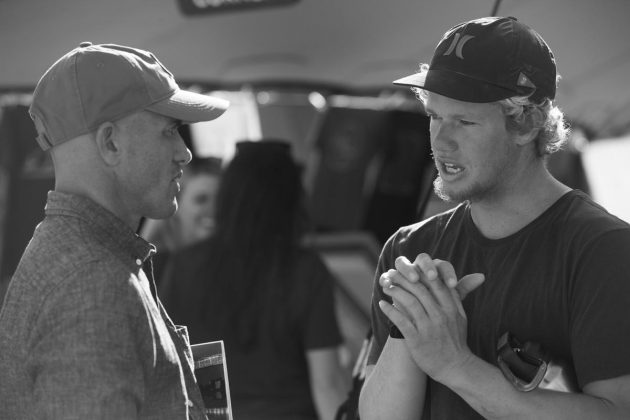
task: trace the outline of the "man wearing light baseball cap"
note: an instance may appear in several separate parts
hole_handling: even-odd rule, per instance
[[[178,125],[215,119],[227,109],[227,101],[181,90],[170,72],[149,52],[117,45],[83,43],[53,64],[36,85],[30,112],[38,133],[37,141],[44,150],[50,150],[55,170],[55,190],[49,192],[44,219],[37,227],[10,284],[0,317],[0,419],[50,418],[69,419],[205,419],[203,403],[191,367],[190,350],[184,328],[174,326],[155,295],[150,259],[156,248],[135,234],[142,217],[167,218],[177,210],[178,181],[191,156],[178,132]]]
[[[567,137],[562,113],[554,104],[557,74],[554,56],[540,34],[513,18],[488,17],[461,23],[447,31],[437,46],[430,64],[421,66],[420,72],[394,82],[414,89],[430,118],[431,144],[438,175],[433,187],[440,197],[458,204],[452,210],[399,230],[387,241],[380,259],[374,284],[372,323],[374,338],[359,404],[361,420],[380,419],[613,419],[630,418],[630,318],[627,313],[630,291],[630,226],[607,212],[581,191],[572,190],[552,177],[545,167],[546,157],[560,148]]]

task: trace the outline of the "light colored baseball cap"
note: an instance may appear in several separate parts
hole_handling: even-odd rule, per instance
[[[230,104],[226,100],[180,89],[173,76],[151,52],[124,46],[109,44],[94,45],[86,41],[62,57],[49,68],[39,81],[35,89],[29,112],[38,132],[37,142],[44,150],[96,129],[102,123],[116,120],[144,109],[188,123],[213,120],[221,115]]]

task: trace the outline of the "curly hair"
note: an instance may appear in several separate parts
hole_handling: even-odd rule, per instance
[[[501,107],[506,119],[506,129],[512,133],[525,133],[531,130],[539,130],[535,139],[537,156],[542,157],[552,154],[559,150],[566,144],[569,134],[569,129],[562,111],[547,98],[540,103],[534,103],[526,96],[515,96],[494,102]],[[428,91],[413,86],[412,90],[421,102],[426,105]],[[426,72],[429,68],[428,64],[421,64],[420,72]]]
[[[506,118],[506,127],[509,132],[516,133],[525,133],[533,129],[538,130],[535,140],[537,155],[541,157],[552,154],[559,150],[566,144],[568,137],[569,129],[564,119],[564,114],[558,107],[553,105],[551,99],[545,99],[539,104],[531,102],[528,97],[512,97],[498,101]]]

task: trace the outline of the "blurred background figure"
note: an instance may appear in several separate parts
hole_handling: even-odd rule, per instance
[[[334,310],[333,277],[317,254],[301,245],[308,223],[300,166],[294,160],[288,143],[272,140],[237,143],[236,154],[223,173],[217,199],[215,231],[208,239],[177,252],[170,259],[158,286],[160,298],[175,322],[187,324],[192,344],[224,339],[232,405],[235,419],[244,420],[288,419],[297,420],[331,419],[346,395],[349,378],[345,378],[340,365],[338,349],[342,342]]]
[[[193,158],[189,165],[184,169],[181,184],[181,190],[178,196],[178,212],[170,218],[160,220],[146,219],[139,234],[156,246],[158,255],[162,255],[173,252],[184,247],[195,243],[208,237],[213,232],[215,224],[215,203],[218,190],[221,170],[221,159],[211,157],[209,158]]]

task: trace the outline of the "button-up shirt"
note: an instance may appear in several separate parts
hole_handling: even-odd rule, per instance
[[[143,268],[149,266],[154,247],[137,235],[131,228],[109,211],[87,198],[53,191],[49,193],[44,220],[38,225],[10,283],[0,315],[0,419],[19,419],[204,419],[203,404],[194,376],[187,337],[180,336],[182,329],[174,326],[155,295],[151,271]]]

